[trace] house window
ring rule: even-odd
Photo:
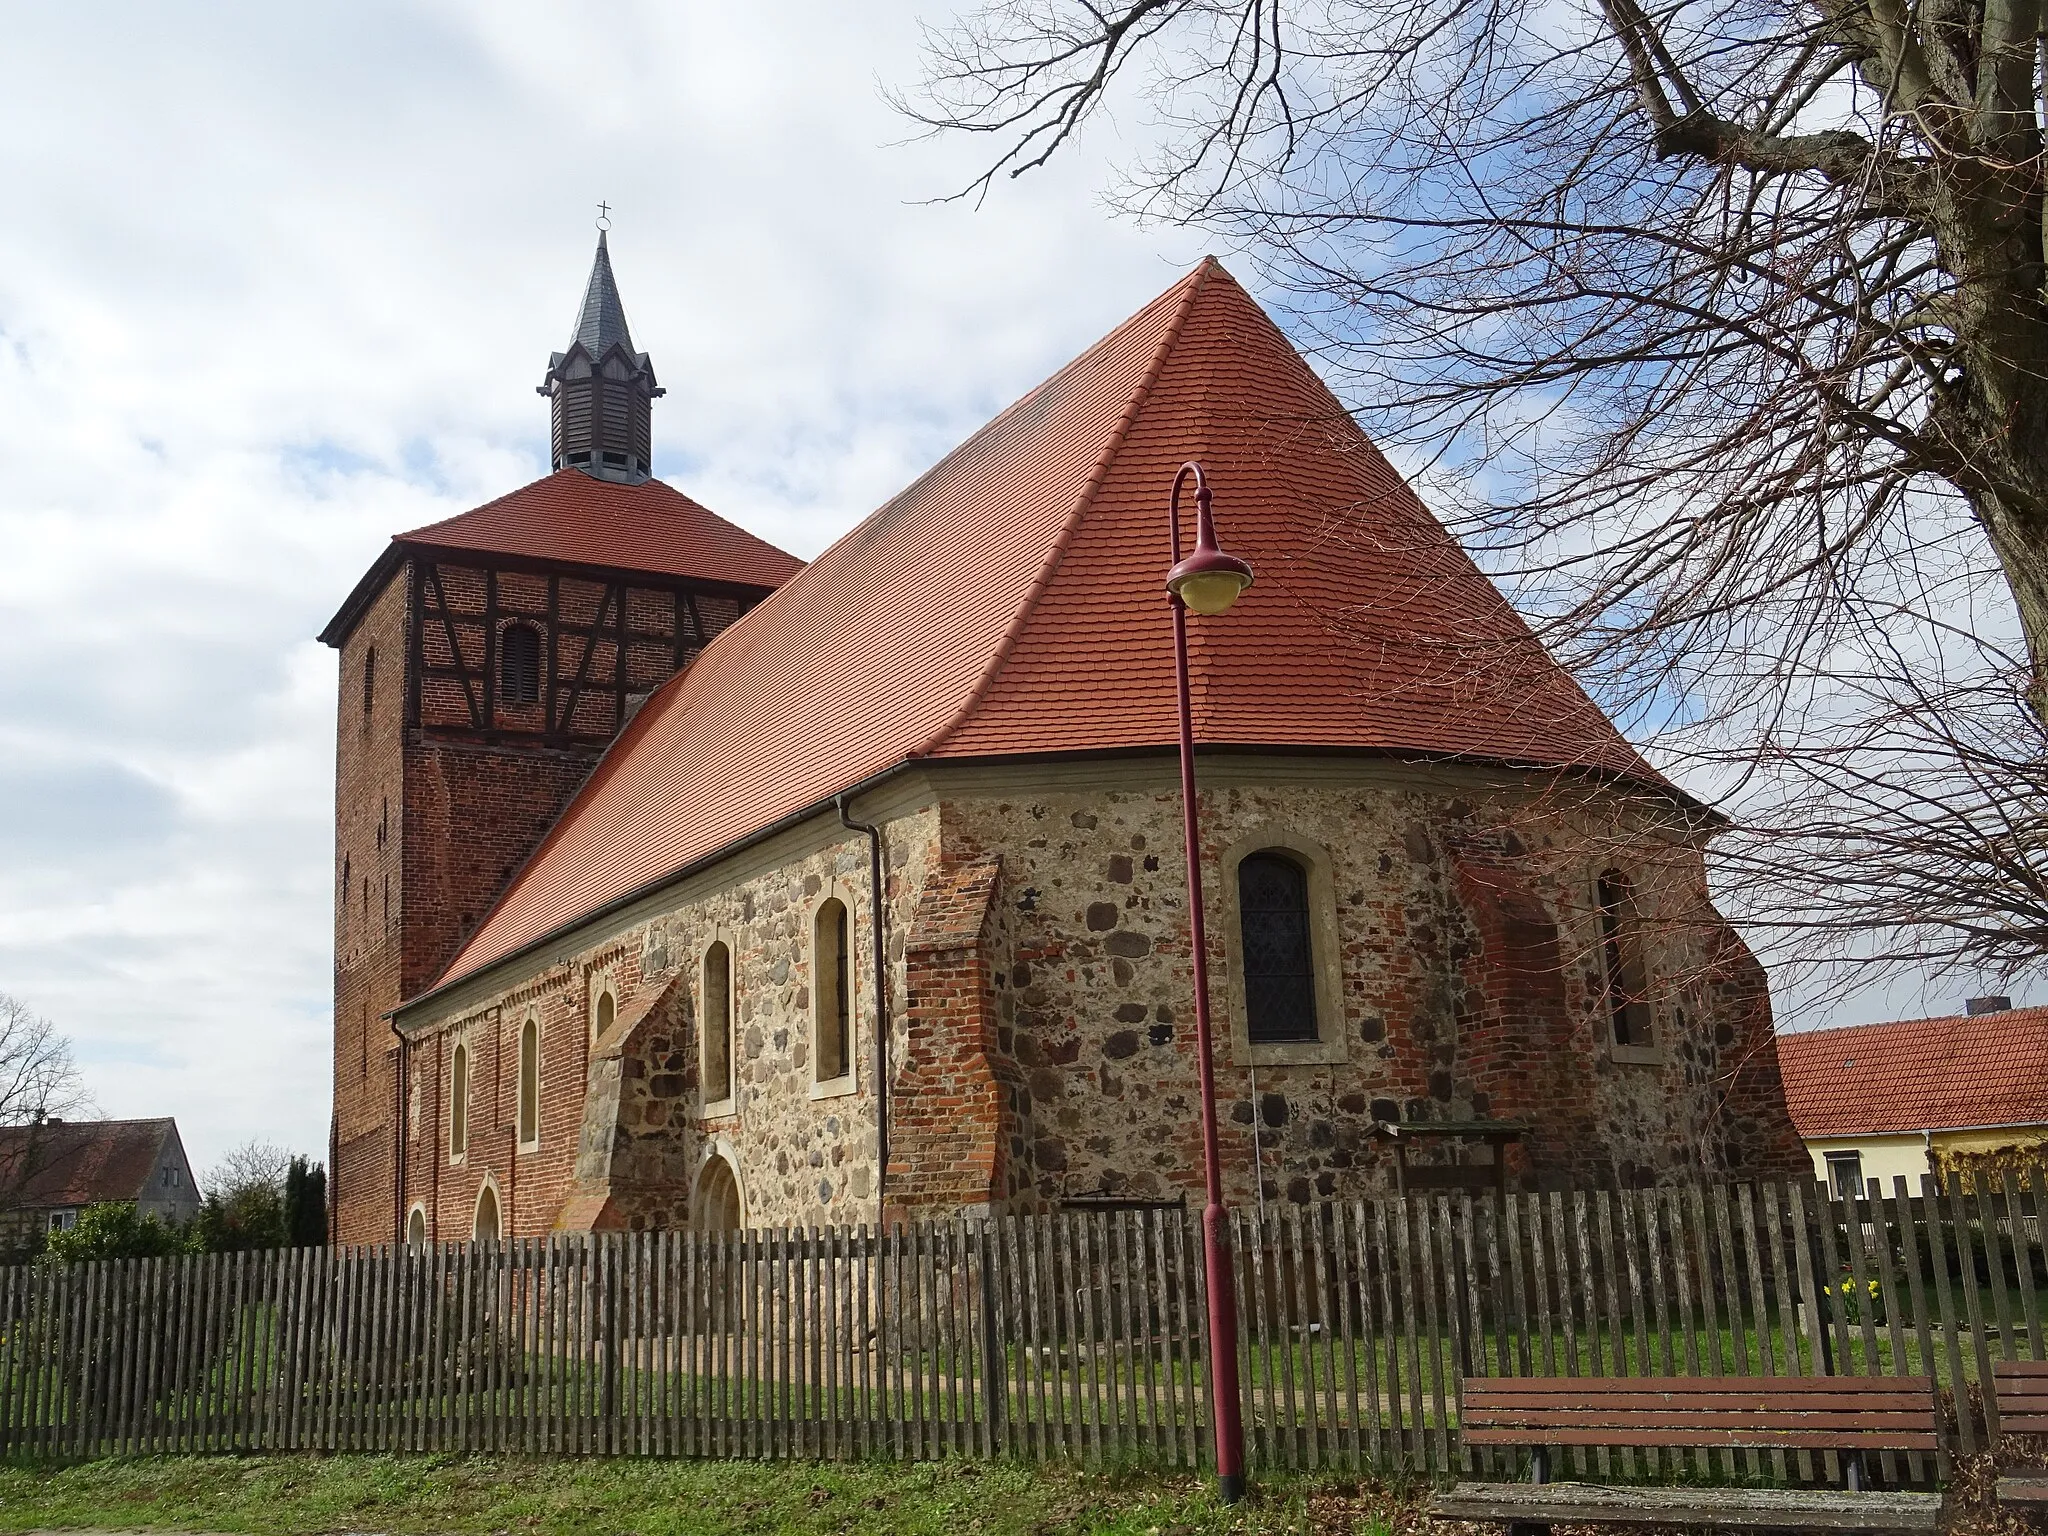
[[[500,1237],[500,1218],[497,1191],[487,1183],[479,1193],[474,1213],[472,1239],[477,1242],[497,1242]]]
[[[1826,1152],[1825,1159],[1829,1187],[1835,1198],[1862,1197],[1864,1185],[1860,1152]]]
[[[48,1215],[48,1230],[52,1232],[73,1230],[77,1225],[78,1213],[76,1208],[52,1209]]]
[[[362,671],[362,711],[366,719],[371,715],[375,697],[376,654],[374,646],[366,651]]]
[[[703,959],[700,1019],[702,1042],[703,1101],[709,1106],[732,1098],[732,995],[730,950],[724,941],[714,941],[706,951]]]
[[[843,902],[830,897],[819,906],[814,922],[813,979],[816,1073],[819,1083],[846,1078],[851,1072],[851,1024],[849,974],[849,914]]]
[[[541,639],[538,629],[526,624],[515,624],[504,630],[501,641],[500,691],[502,702],[521,705],[538,703],[540,697],[540,673]]]
[[[1246,855],[1237,867],[1247,1037],[1250,1044],[1313,1042],[1319,1038],[1307,871],[1295,859],[1272,849]]]
[[[170,1189],[178,1187],[180,1180],[179,1172],[176,1168],[166,1167],[161,1170],[160,1182],[163,1188]]]
[[[1609,869],[1599,877],[1597,885],[1606,1003],[1613,1045],[1618,1048],[1650,1049],[1656,1045],[1647,978],[1642,958],[1639,915],[1629,881],[1621,872]]]
[[[449,1154],[451,1159],[462,1158],[466,1152],[468,1099],[469,1095],[469,1054],[466,1043],[458,1043],[453,1050],[451,1071],[449,1136]]]
[[[539,1103],[540,1033],[537,1019],[528,1018],[521,1027],[518,1058],[517,1127],[518,1142],[522,1150],[529,1150],[539,1144]]]

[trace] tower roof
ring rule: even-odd
[[[338,646],[407,553],[454,555],[475,554],[596,570],[637,572],[688,579],[713,586],[765,590],[784,582],[803,562],[714,513],[662,481],[610,482],[573,470],[560,470],[508,494],[445,520],[397,534],[320,635],[322,642]]]
[[[444,987],[886,770],[912,760],[1171,748],[1177,741],[1172,637],[1164,598],[1166,489],[1183,460],[1206,463],[1222,543],[1254,564],[1259,578],[1227,619],[1190,626],[1197,741],[1243,748],[1305,748],[1594,771],[1674,792],[1627,743],[1409,489],[1261,308],[1211,260],[1002,414],[734,624],[642,708],[441,980]]]
[[[606,231],[600,230],[592,268],[571,340],[571,345],[580,343],[593,358],[600,358],[614,343],[632,353],[632,342],[609,256]]]

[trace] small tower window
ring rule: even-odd
[[[529,1150],[538,1145],[540,1043],[538,1020],[529,1017],[521,1028],[518,1059],[517,1135],[520,1148]]]
[[[466,1154],[468,1100],[469,1094],[469,1053],[466,1044],[458,1042],[453,1051],[450,1079],[449,1153],[451,1158],[461,1158]]]
[[[374,703],[376,674],[376,649],[372,647],[365,652],[362,674],[362,710],[366,719],[371,715]]]
[[[821,903],[815,919],[813,958],[813,990],[817,1081],[827,1082],[847,1077],[851,1070],[851,1019],[848,965],[849,939],[849,916],[846,906],[834,897]]]
[[[732,1098],[731,1003],[731,963],[729,947],[722,941],[714,941],[706,951],[703,962],[701,1024],[702,1045],[703,1100],[708,1106]]]
[[[1307,873],[1298,862],[1277,851],[1265,850],[1244,857],[1238,871],[1247,1038],[1251,1044],[1313,1042],[1319,1038]]]
[[[1639,914],[1629,880],[1621,872],[1611,869],[1600,875],[1597,885],[1606,1004],[1614,1047],[1653,1048],[1655,1043],[1647,977],[1642,956]]]
[[[540,700],[541,643],[539,631],[529,624],[514,624],[503,632],[501,643],[500,684],[501,697],[507,704],[528,705],[536,703]]]

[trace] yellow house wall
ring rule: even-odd
[[[2020,1127],[2016,1126],[1967,1131],[1935,1132],[1933,1138],[1937,1150],[1952,1154],[1974,1154],[2009,1148],[2038,1147],[2048,1142],[2048,1127],[2034,1126]]]
[[[1918,1132],[1899,1135],[1806,1139],[1805,1144],[1812,1159],[1815,1180],[1827,1182],[1826,1153],[1853,1151],[1861,1154],[1864,1180],[1878,1179],[1888,1187],[1895,1177],[1904,1176],[1917,1193],[1920,1178],[1930,1171],[1924,1138]]]

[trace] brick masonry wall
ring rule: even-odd
[[[401,991],[403,760],[408,572],[402,568],[372,604],[340,650],[337,708],[333,1080],[333,1142],[330,1163],[333,1236],[343,1242],[386,1240],[393,1234],[392,1138],[395,1041],[381,1015],[397,1003]],[[363,674],[375,652],[375,682],[367,712],[364,707]]]
[[[1291,767],[1270,783],[1226,782],[1203,793],[1220,1094],[1231,1199],[1252,1198],[1255,1126],[1264,1196],[1294,1202],[1390,1188],[1391,1158],[1366,1132],[1374,1119],[1524,1118],[1536,1129],[1512,1170],[1529,1183],[1638,1183],[1724,1169],[1760,1175],[1804,1169],[1779,1090],[1760,971],[1708,901],[1700,855],[1628,802],[1594,796],[1565,803],[1452,767],[1434,773],[1337,764],[1321,779]],[[439,1236],[465,1236],[479,1185],[492,1179],[513,1231],[684,1224],[706,1157],[729,1156],[756,1225],[876,1220],[865,843],[824,816],[768,850],[740,856],[726,884],[707,874],[667,905],[462,1013],[416,1026],[414,1083],[442,1083],[452,1034],[467,1031],[479,1059],[471,1153],[456,1165],[445,1156],[446,1103],[419,1087],[410,1198],[431,1201]],[[1086,1196],[1171,1198],[1199,1191],[1200,1149],[1179,810],[1168,764],[1018,786],[1015,773],[956,771],[949,788],[887,823],[894,1152],[889,1214],[987,1203],[1031,1210]],[[1324,1060],[1251,1063],[1236,1024],[1227,858],[1276,837],[1324,851],[1337,959]],[[1607,1048],[1593,881],[1616,863],[1636,882],[1661,1051],[1653,1062],[1621,1062]],[[810,1076],[810,917],[825,893],[847,899],[854,925],[858,1094],[814,1098]],[[731,945],[735,980],[735,1110],[707,1119],[699,1086],[698,964],[713,936]],[[515,1154],[509,1124],[517,1022],[529,1007],[544,1021],[542,1147]],[[622,1026],[591,1055],[589,1001],[595,976],[613,982]]]

